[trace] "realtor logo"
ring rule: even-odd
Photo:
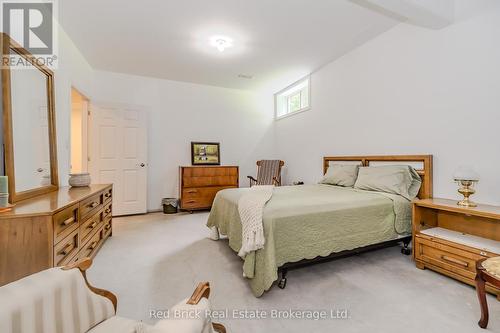
[[[52,2],[32,2],[10,1],[2,1],[2,9],[3,31],[20,44],[24,48],[34,55],[49,55],[53,54],[54,48],[54,34],[53,19],[54,7]]]
[[[13,42],[10,48],[14,51],[7,55],[3,54],[1,68],[5,68],[28,69],[32,68],[34,62],[39,65],[44,65],[53,70],[58,67],[58,39],[56,18],[58,17],[57,6],[57,0],[0,0],[0,8],[1,28],[4,33],[8,35]],[[28,57],[22,55],[26,53],[17,48],[22,48],[28,51],[32,56]]]

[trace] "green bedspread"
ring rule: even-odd
[[[397,238],[401,235],[408,235],[411,231],[411,202],[398,195],[318,184],[312,185],[276,187],[272,197],[265,207],[263,220],[265,240],[264,248],[248,254],[244,260],[243,270],[245,277],[249,279],[251,289],[256,297],[261,296],[278,278],[278,267],[288,262],[294,262],[304,259],[312,259],[318,256],[327,256],[332,253],[353,249]],[[237,253],[241,246],[242,231],[237,205],[239,199],[248,188],[222,190],[217,194],[207,223],[208,227],[217,227],[220,233],[228,236],[229,246]]]

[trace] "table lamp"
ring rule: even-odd
[[[464,196],[464,199],[457,202],[458,206],[471,207],[475,207],[478,205],[470,200],[469,197],[476,192],[473,185],[479,181],[479,174],[470,167],[466,166],[460,166],[455,172],[453,176],[455,181],[460,185],[458,192]]]

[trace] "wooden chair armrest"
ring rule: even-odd
[[[281,186],[281,182],[280,179],[279,181],[277,177],[273,177],[273,181],[275,184],[273,185],[277,186]]]
[[[210,289],[209,282],[200,282],[187,302],[187,304],[194,305],[198,304],[199,302],[202,298],[208,298],[210,294]]]
[[[109,299],[112,303],[114,307],[115,313],[117,309],[117,297],[111,292],[107,290],[97,288],[92,286],[88,281],[86,275],[86,271],[92,264],[92,259],[87,257],[79,260],[76,262],[65,266],[60,269],[65,270],[69,270],[73,269],[78,268],[84,278],[86,284],[89,289],[96,294]]]
[[[187,302],[187,304],[194,305],[198,304],[199,302],[202,298],[207,298],[208,300],[210,293],[210,289],[209,282],[200,282],[197,287],[194,291],[192,295]],[[212,323],[213,328],[216,332],[221,333],[226,333],[226,329],[224,325],[217,323]]]
[[[250,187],[253,187],[251,186],[257,183],[257,181],[254,177],[250,176],[247,176],[247,179],[248,177],[250,183]]]
[[[219,333],[226,333],[226,329],[224,325],[217,323],[213,323],[212,325],[215,331]]]
[[[476,262],[476,272],[485,271],[484,266],[483,268],[482,263],[486,260],[488,259],[486,258],[482,258],[484,259],[481,259],[477,261]]]
[[[79,261],[67,265],[61,268],[63,270],[70,270],[76,268],[78,268],[81,272],[85,272],[91,266],[93,262],[91,258],[85,258],[78,260]]]

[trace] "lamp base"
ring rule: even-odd
[[[458,190],[458,192],[464,196],[464,199],[456,203],[460,206],[467,207],[477,207],[477,204],[469,200],[469,197],[475,193],[475,191],[473,187],[474,181],[464,180],[460,180],[459,182],[461,186]]]
[[[457,205],[465,207],[477,207],[477,204],[473,202],[468,200],[469,199],[465,199],[460,201],[459,202],[458,200]]]

